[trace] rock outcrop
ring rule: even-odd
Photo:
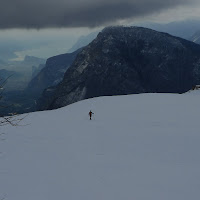
[[[98,34],[97,38],[80,52],[71,66],[65,74],[63,81],[54,88],[53,96],[49,97],[46,105],[40,108],[41,110],[46,109],[53,109],[68,105],[77,101],[94,97],[112,95],[121,95],[141,93],[182,93],[191,89],[193,85],[200,84],[200,46],[194,43],[165,33],[161,33],[150,29],[135,27],[108,27]]]

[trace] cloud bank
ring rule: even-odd
[[[157,13],[163,10],[175,7],[176,6],[191,4],[198,0],[75,0],[71,1],[67,0],[1,0],[0,13],[0,29],[13,28],[36,28],[36,29],[52,27],[94,27],[104,25],[118,20],[131,18],[145,16],[151,14]]]

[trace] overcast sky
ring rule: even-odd
[[[182,6],[189,7],[197,7],[199,0],[1,0],[0,13],[0,29],[9,28],[35,28],[58,27],[93,27],[105,25],[121,20],[138,18],[165,11],[168,9],[171,9]]]
[[[11,54],[15,52],[20,59],[27,54],[47,58],[54,55],[67,52],[67,51],[81,35],[86,35],[93,31],[99,30],[103,27],[109,25],[115,25],[120,24],[124,25],[142,21],[161,22],[169,22],[183,20],[193,18],[200,19],[200,0],[75,0],[71,1],[67,0],[1,0],[0,9],[0,54],[0,60],[4,50]],[[1,46],[3,50],[1,52]]]

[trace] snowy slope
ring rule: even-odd
[[[82,101],[57,110],[32,113],[22,123],[27,126],[14,127],[1,127],[1,132],[6,133],[0,138],[5,140],[0,141],[0,198],[11,200],[56,200],[60,199],[75,200],[179,200],[198,199],[200,195],[200,125],[199,121],[200,111],[200,92],[191,92],[183,95],[169,94],[146,94],[98,98]],[[91,108],[95,114],[93,122],[88,120],[88,113]]]

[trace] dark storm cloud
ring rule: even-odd
[[[174,7],[178,5],[183,5],[191,3],[198,0],[75,0],[71,1],[67,0],[1,0],[0,9],[0,29],[11,28],[35,28],[58,27],[91,27],[103,25],[121,19],[127,19],[133,17],[138,17],[158,12],[162,10]]]

